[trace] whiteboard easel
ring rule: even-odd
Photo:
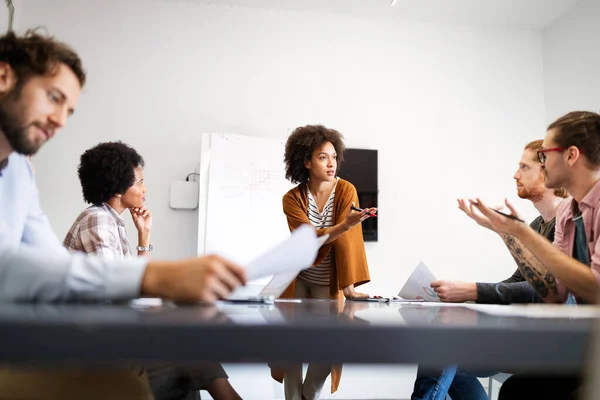
[[[290,235],[285,216],[282,209],[282,196],[295,185],[285,179],[285,166],[283,161],[285,142],[278,139],[230,134],[213,134],[202,135],[199,173],[198,254],[217,253],[241,264],[248,262]]]

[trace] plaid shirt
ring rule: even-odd
[[[120,259],[131,257],[131,254],[124,221],[120,215],[111,207],[104,202],[101,206],[91,206],[80,213],[64,239],[63,244],[69,251],[76,251],[95,254],[104,258],[113,259]]]

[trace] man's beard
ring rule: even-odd
[[[27,155],[34,155],[39,149],[44,142],[37,143],[29,138],[28,133],[29,129],[33,128],[33,124],[26,124],[24,115],[25,107],[22,106],[18,100],[20,93],[17,92],[18,88],[15,88],[11,93],[7,94],[5,98],[0,100],[0,130],[5,136],[8,142],[14,151],[20,154]]]
[[[545,186],[542,181],[541,186],[533,187],[535,188],[528,189],[523,186],[518,188],[518,196],[523,199],[527,199],[533,202],[538,201],[542,199],[545,192]]]

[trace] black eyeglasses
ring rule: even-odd
[[[541,164],[545,163],[547,158],[546,154],[547,152],[562,151],[566,150],[568,148],[559,147],[554,148],[542,149],[541,149],[537,151],[537,154],[538,160]]]

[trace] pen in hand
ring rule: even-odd
[[[516,220],[520,222],[524,223],[525,221],[521,219],[516,216],[509,214],[503,212],[493,208],[490,209],[494,211],[496,211],[495,212],[504,216],[510,219]],[[474,205],[479,205],[479,203],[477,202],[473,202]]]
[[[355,207],[356,206],[351,206],[351,209],[358,212],[362,212],[363,210],[363,209]],[[377,216],[374,212],[370,212],[369,214],[371,217],[375,217]]]
[[[525,221],[513,215],[504,213],[504,212],[495,209],[491,209],[497,213],[502,215],[510,219],[516,220],[524,223]]]

